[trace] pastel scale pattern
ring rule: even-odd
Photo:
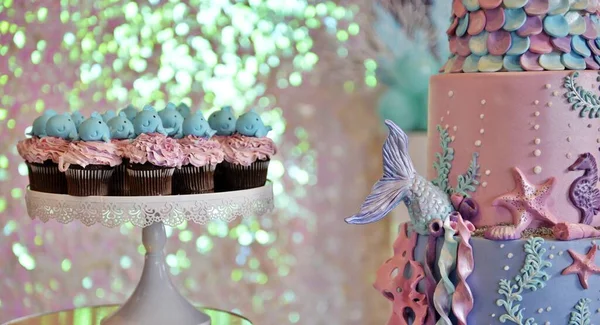
[[[451,22],[448,32],[451,56],[441,71],[448,73],[459,73],[517,71],[600,70],[600,2],[593,0],[453,0]]]

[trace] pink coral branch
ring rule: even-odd
[[[472,274],[474,267],[473,249],[470,243],[471,233],[474,229],[473,225],[468,221],[464,221],[461,215],[457,213],[453,215],[457,233],[460,239],[457,256],[456,272],[458,279],[455,292],[453,296],[452,309],[459,325],[467,325],[467,318],[473,307],[473,296],[470,288],[467,282],[467,278]]]

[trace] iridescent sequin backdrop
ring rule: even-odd
[[[176,284],[195,303],[241,312],[258,324],[382,324],[387,318],[389,306],[371,286],[377,266],[389,256],[388,224],[383,223],[362,227],[345,225],[342,218],[354,212],[381,172],[380,149],[384,133],[374,112],[378,93],[373,39],[369,29],[372,1],[234,0],[157,0],[130,2],[116,0],[50,1],[0,0],[0,322],[24,315],[79,306],[120,303],[131,293],[141,273],[143,254],[141,230],[127,225],[116,229],[31,221],[25,212],[24,189],[27,184],[27,170],[14,148],[35,116],[49,107],[58,111],[80,110],[87,115],[96,110],[118,109],[130,103],[140,106],[148,102],[162,108],[166,101],[185,102],[208,114],[217,107],[231,103],[238,112],[253,105],[274,128],[272,135],[281,149],[268,170],[276,196],[276,210],[268,216],[240,221],[232,224],[186,225],[168,230],[167,261]]]

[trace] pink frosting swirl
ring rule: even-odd
[[[68,148],[70,142],[62,138],[50,137],[41,138],[33,137],[18,142],[17,149],[22,158],[31,163],[42,163],[48,160],[51,160],[55,163],[59,163],[60,158]]]
[[[112,138],[111,143],[113,143],[116,148],[118,155],[122,158],[129,158],[128,155],[128,148],[132,141],[131,139],[113,139]]]
[[[184,158],[184,154],[180,145],[175,139],[156,133],[150,134],[142,134],[135,139],[127,148],[127,155],[131,163],[144,164],[148,162],[156,166],[167,167],[181,167]]]
[[[236,134],[225,138],[221,143],[225,154],[225,160],[230,163],[243,165],[244,166],[248,166],[258,160],[266,160],[271,158],[277,151],[275,144],[270,138],[265,137],[259,138],[243,136],[244,135]]]
[[[197,167],[201,167],[209,165],[215,166],[224,160],[224,153],[220,143],[214,140],[209,140],[191,135],[178,140],[178,141],[182,148],[184,155],[184,157],[182,165],[192,165]]]
[[[66,171],[70,165],[77,165],[85,167],[89,165],[108,165],[112,167],[122,164],[122,160],[114,144],[98,141],[92,141],[88,142],[84,141],[77,141],[69,144],[68,149],[60,159],[59,162],[59,170]]]

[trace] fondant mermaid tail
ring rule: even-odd
[[[408,137],[399,127],[387,119],[385,123],[388,127],[390,132],[386,141],[383,147],[383,176],[373,187],[370,195],[367,197],[362,205],[359,213],[344,220],[348,223],[355,224],[365,224],[375,222],[385,217],[394,208],[410,195],[410,188],[416,171],[408,154]]]

